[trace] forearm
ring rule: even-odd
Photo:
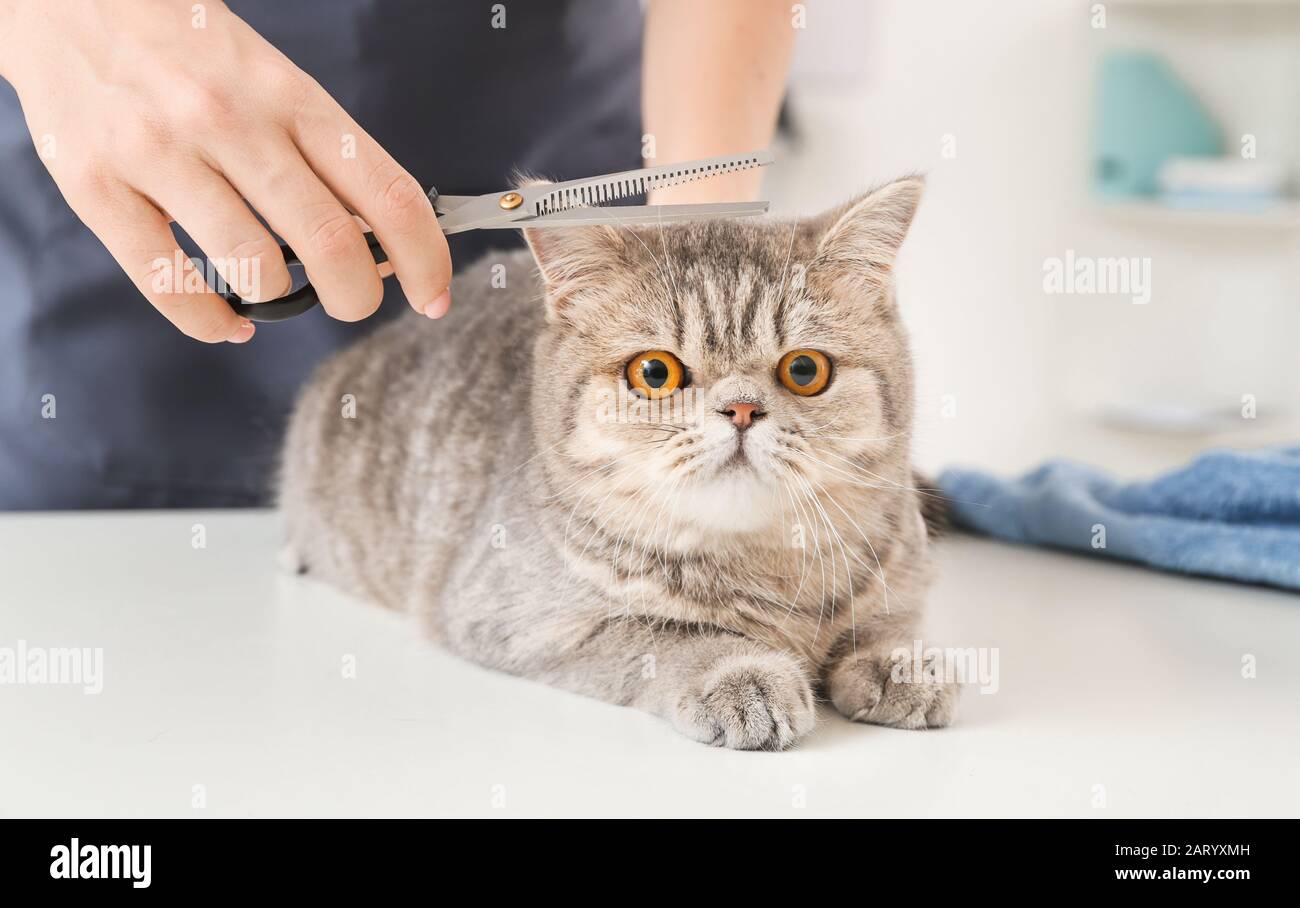
[[[650,138],[647,164],[658,164],[766,148],[772,139],[783,95],[795,33],[789,3],[783,0],[650,0],[646,16],[643,70],[643,129]],[[652,202],[668,203],[750,199],[759,196],[762,172],[756,169],[655,192]]]

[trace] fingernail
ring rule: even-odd
[[[451,304],[450,289],[443,291],[435,300],[425,306],[423,310],[424,315],[431,319],[438,319],[444,316],[449,310]]]
[[[246,319],[241,322],[239,327],[227,340],[227,342],[239,344],[244,343],[251,339],[255,331],[255,327],[251,321]]]

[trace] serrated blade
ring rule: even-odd
[[[527,219],[495,225],[504,228],[532,229],[600,225],[652,225],[693,220],[755,216],[766,214],[769,208],[767,201],[724,203],[602,207],[591,206],[571,208],[534,219]]]
[[[767,150],[737,155],[725,156],[629,171],[597,178],[569,181],[542,188],[546,191],[532,202],[531,213],[538,217],[576,208],[597,206],[623,198],[646,193],[653,189],[669,187],[724,174],[737,172],[773,163],[773,157]]]

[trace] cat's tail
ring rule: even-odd
[[[926,525],[930,538],[936,538],[946,535],[951,526],[948,502],[942,490],[934,485],[925,475],[914,471],[913,482],[920,500],[921,515]]]

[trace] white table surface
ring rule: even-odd
[[[740,753],[696,745],[656,718],[479,669],[418,638],[404,619],[277,569],[277,517],[269,512],[0,515],[0,645],[103,647],[104,688],[97,696],[66,686],[0,685],[0,816],[774,815],[813,816],[1081,815],[1086,816],[1260,816],[1300,814],[1300,658],[1300,597],[958,537],[944,543],[929,623],[935,643],[999,648],[1000,689],[989,696],[967,687],[956,725],[943,731],[911,732],[849,724],[827,709],[813,735],[786,753]],[[1242,678],[1243,655],[1256,659],[1257,677]],[[196,523],[205,526],[206,549],[191,546]],[[343,678],[344,656],[356,658],[356,678]]]

